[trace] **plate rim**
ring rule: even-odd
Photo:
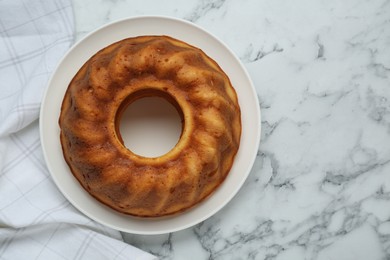
[[[258,98],[256,90],[251,78],[247,70],[243,64],[229,47],[210,32],[196,24],[179,18],[169,16],[157,15],[141,15],[128,17],[113,21],[103,25],[88,33],[80,39],[64,54],[51,74],[50,78],[46,85],[41,104],[39,126],[40,138],[45,161],[50,174],[55,184],[64,197],[77,209],[86,216],[101,224],[117,230],[134,234],[153,235],[168,233],[186,229],[195,225],[209,218],[218,212],[230,202],[237,194],[247,179],[253,167],[257,154],[260,143],[261,131],[261,112]],[[47,140],[45,134],[45,128],[46,113],[45,109],[48,105],[48,95],[56,75],[58,74],[69,55],[79,48],[89,38],[101,31],[113,26],[123,23],[130,23],[135,20],[164,20],[176,23],[182,23],[187,26],[195,28],[223,46],[240,68],[249,84],[249,89],[255,102],[254,110],[254,114],[259,121],[255,130],[255,140],[250,140],[255,145],[251,146],[253,151],[248,155],[252,157],[248,161],[247,169],[240,181],[220,205],[210,212],[206,213],[202,217],[189,222],[183,225],[168,229],[155,231],[143,231],[130,229],[116,226],[103,220],[96,216],[92,215],[88,212],[70,196],[64,189],[54,172],[54,167],[51,162],[48,148],[46,145]],[[181,213],[176,216],[172,216],[172,218],[180,218]],[[145,219],[145,222],[153,221],[153,219]],[[239,97],[238,89],[235,85],[236,91]],[[113,42],[120,40],[116,38]],[[101,204],[102,208],[107,206]],[[134,217],[128,216],[130,220]],[[59,105],[61,107],[62,99]],[[232,76],[228,74],[229,78]],[[243,136],[240,137],[242,141]],[[67,171],[71,174],[70,170]],[[210,57],[210,54],[206,52]],[[189,44],[194,45],[190,42]],[[239,152],[241,147],[240,144]],[[81,185],[79,188],[82,189]]]

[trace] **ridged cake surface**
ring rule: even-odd
[[[64,157],[73,174],[88,193],[104,204],[122,213],[144,217],[156,217],[177,213],[192,207],[210,195],[223,181],[229,173],[239,146],[241,130],[240,110],[235,91],[226,75],[218,65],[201,50],[178,40],[165,36],[140,36],[119,41],[103,49],[90,58],[77,73],[69,85],[63,100],[59,122],[61,131],[60,136]],[[176,146],[163,156],[152,158],[137,155],[125,147],[118,128],[122,113],[133,100],[148,96],[160,96],[170,102],[178,111],[182,118],[182,134]]]

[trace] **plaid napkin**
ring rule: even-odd
[[[70,0],[43,0],[39,1],[15,0],[0,0],[0,259],[156,259],[155,257],[123,242],[120,233],[94,222],[77,211],[60,193],[53,182],[45,165],[41,148],[39,136],[38,118],[41,100],[48,79],[60,58],[71,45],[73,37],[73,15]]]

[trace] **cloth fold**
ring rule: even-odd
[[[39,136],[39,113],[41,101],[48,79],[67,49],[71,46],[74,34],[73,12],[70,0],[43,0],[39,1],[3,0],[0,3],[0,79],[0,150],[0,259],[156,259],[153,255],[124,243],[120,233],[97,223],[88,218],[75,209],[61,194],[50,177],[43,158]]]

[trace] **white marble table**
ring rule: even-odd
[[[390,1],[380,0],[315,1],[307,0],[285,1],[255,0],[239,1],[229,0],[151,1],[89,1],[74,0],[78,40],[88,32],[110,21],[137,15],[167,15],[192,21],[214,34],[228,45],[246,66],[256,86],[262,112],[262,138],[256,162],[248,179],[236,197],[216,215],[196,226],[183,231],[157,236],[123,235],[126,241],[165,259],[389,259],[390,255]]]

